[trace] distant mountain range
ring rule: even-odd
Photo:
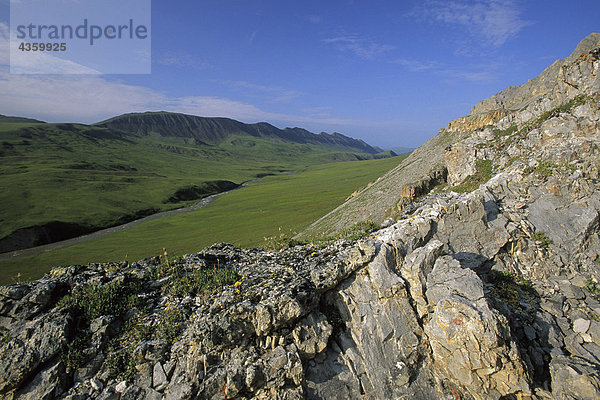
[[[357,152],[372,154],[381,153],[382,149],[371,146],[364,141],[348,137],[339,133],[329,134],[325,133],[315,134],[301,128],[290,128],[280,129],[266,122],[247,124],[228,118],[202,117],[177,113],[163,112],[146,112],[144,113],[131,113],[118,116],[96,124],[98,126],[105,127],[112,130],[144,136],[149,135],[157,135],[165,137],[193,138],[197,144],[216,144],[234,135],[244,135],[292,143],[324,145],[334,150]]]

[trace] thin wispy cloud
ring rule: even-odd
[[[333,111],[332,107],[322,106],[324,107],[314,107],[306,108],[301,110],[304,114],[310,117],[317,118],[328,118],[331,116],[331,112]]]
[[[413,59],[399,58],[392,61],[392,63],[398,64],[403,66],[407,68],[408,70],[416,72],[420,72],[434,69],[439,67],[439,63],[431,61],[425,62]]]
[[[233,88],[241,90],[250,95],[256,97],[264,98],[268,102],[289,102],[301,96],[301,92],[276,86],[269,86],[256,84],[244,81],[226,81],[223,83]]]
[[[517,2],[513,0],[477,0],[471,1],[459,0],[451,1],[427,0],[422,2],[412,11],[411,16],[423,18],[432,22],[456,26],[463,28],[475,39],[483,41],[494,46],[501,46],[507,41],[517,36],[521,30],[533,22],[523,19]]]
[[[429,61],[421,61],[413,59],[400,58],[390,61],[394,64],[398,64],[410,72],[435,74],[444,78],[461,81],[467,81],[475,83],[487,83],[492,82],[498,79],[497,71],[500,66],[496,63],[491,63],[488,65],[471,66],[469,70],[467,67],[458,68],[449,66],[439,62]]]
[[[327,44],[332,45],[340,51],[348,51],[361,58],[369,60],[377,58],[388,53],[396,48],[395,46],[377,43],[370,40],[353,35],[348,35],[346,36],[341,36],[324,39],[323,42]]]
[[[248,43],[253,43],[255,39],[258,32],[259,31],[253,31],[250,35],[248,41],[250,42]]]
[[[210,67],[210,64],[204,60],[197,57],[191,54],[186,53],[182,53],[166,52],[159,55],[154,55],[152,59],[153,63],[166,66],[173,67],[179,67],[191,69],[200,70],[206,69]]]
[[[464,71],[452,69],[448,69],[444,70],[440,70],[439,74],[453,80],[464,80],[469,81],[475,83],[488,83],[494,81],[498,79],[497,73],[491,70],[469,71]]]
[[[316,25],[320,24],[324,22],[324,18],[320,15],[310,15],[308,18],[309,22]]]

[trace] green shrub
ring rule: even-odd
[[[187,313],[183,310],[178,308],[171,308],[167,307],[159,313],[158,324],[156,330],[156,334],[157,338],[164,340],[167,344],[174,344],[184,328],[184,323],[187,317]]]
[[[489,278],[490,283],[492,283],[494,287],[492,291],[492,294],[501,301],[513,307],[518,307],[520,301],[524,301],[528,303],[532,303],[538,295],[531,282],[519,277],[513,273],[507,272],[491,271]]]
[[[493,133],[496,138],[498,138],[511,135],[517,132],[518,132],[518,127],[517,125],[513,125],[508,128],[502,130],[497,128],[493,129]]]
[[[130,382],[134,379],[136,372],[135,363],[135,359],[131,353],[124,348],[122,349],[117,349],[109,345],[109,352],[104,364],[105,371],[108,371],[109,377],[113,379],[118,378],[124,378]]]
[[[600,285],[590,278],[587,282],[585,288],[585,290],[589,292],[595,299],[600,300]]]
[[[216,267],[210,268],[196,269],[192,271],[184,271],[181,267],[170,279],[169,284],[164,287],[166,291],[169,295],[180,297],[191,296],[195,296],[205,291],[217,289],[227,285],[233,284],[239,277],[237,270],[233,268],[225,267]]]
[[[87,285],[76,291],[62,298],[58,304],[72,307],[80,312],[83,317],[88,323],[99,316],[106,315],[112,315],[119,316],[128,310],[140,304],[139,300],[137,296],[141,288],[141,282],[137,281],[117,281],[102,285]]]
[[[81,334],[73,339],[67,346],[65,350],[61,354],[61,359],[64,363],[67,369],[75,369],[85,364],[87,358],[84,352],[87,346],[91,336],[88,331],[84,334]]]
[[[532,235],[531,239],[533,240],[542,247],[542,248],[547,249],[551,243],[551,241],[544,231],[537,231]]]
[[[7,331],[0,332],[0,346],[1,346],[8,343],[12,340],[12,336],[9,331]]]

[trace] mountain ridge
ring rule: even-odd
[[[157,134],[163,136],[171,136],[192,138],[200,142],[214,144],[236,134],[240,134],[255,137],[265,137],[284,141],[304,144],[308,143],[319,144],[372,154],[380,153],[380,149],[375,148],[361,140],[352,138],[336,132],[329,134],[323,132],[315,134],[305,129],[296,127],[280,129],[266,122],[261,122],[253,124],[246,124],[233,119],[221,117],[203,117],[186,114],[160,111],[158,112],[129,113],[118,116],[96,123],[95,125],[109,128],[114,130],[142,135]]]

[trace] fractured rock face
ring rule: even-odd
[[[299,323],[293,331],[292,334],[295,343],[303,359],[312,359],[326,348],[332,328],[326,317],[321,312],[313,312],[301,321]]]
[[[433,365],[454,381],[457,386],[464,387],[474,397],[480,399],[494,398],[516,393],[529,393],[526,374],[515,345],[510,339],[508,324],[504,317],[490,308],[484,296],[482,280],[471,270],[463,268],[460,263],[448,256],[438,259],[427,281],[428,288],[426,294],[429,301],[435,305],[434,311],[425,327],[425,331],[429,340],[433,353]]]

